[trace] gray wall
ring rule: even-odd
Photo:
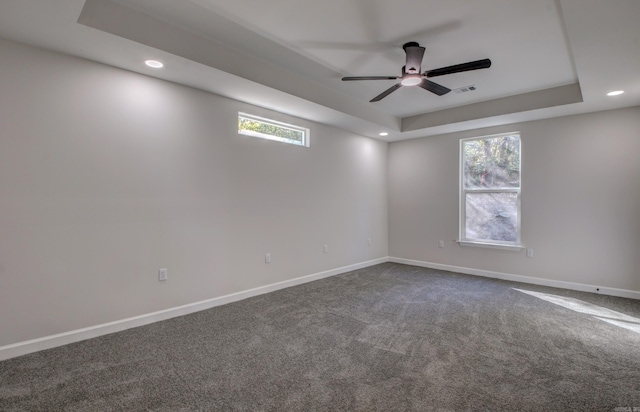
[[[640,291],[640,107],[531,122],[393,143],[389,147],[389,254],[393,257],[526,276]],[[452,241],[458,238],[459,140],[463,138],[520,130],[522,146],[522,240],[526,247],[534,249],[534,258],[527,258],[524,253],[474,247],[462,247]],[[438,240],[445,240],[445,249],[438,248]]]
[[[211,94],[110,67],[0,40],[0,346],[156,311],[387,256],[387,144],[314,123],[291,118]],[[310,127],[311,148],[304,148],[237,135],[237,111],[243,111]],[[169,281],[157,282],[157,270],[166,267],[169,271]],[[264,253],[272,252],[272,264],[264,264]],[[323,254],[322,245],[328,244],[331,252]]]
[[[214,95],[110,67],[0,40],[0,333],[1,346],[187,304],[386,256],[639,291],[640,197],[640,107],[519,124],[388,144],[286,116]],[[533,259],[517,252],[461,247],[453,242],[458,232],[458,146],[460,138],[519,130],[522,134],[522,241],[536,252]],[[236,135],[238,110],[311,127],[311,148],[303,148]],[[157,269],[169,268],[169,282],[157,282]],[[273,263],[264,264],[265,252],[273,253]],[[322,253],[322,244],[329,244],[330,254]],[[445,249],[439,249],[437,240],[445,240]]]

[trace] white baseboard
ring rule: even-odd
[[[386,262],[391,262],[479,276],[546,286],[603,294],[640,300],[640,292],[628,290],[525,276],[490,271],[442,264],[394,257],[383,257],[305,276],[215,298],[125,319],[13,344],[0,347],[0,361],[27,354],[64,345],[117,332],[136,327],[204,310],[286,288],[333,276]]]
[[[204,310],[282,289],[337,275],[351,271],[375,265],[389,261],[388,257],[383,257],[305,276],[219,297],[129,318],[53,335],[8,345],[0,347],[0,360],[3,360],[72,343],[164,320]]]
[[[640,300],[640,292],[636,291],[578,283],[526,276],[469,268],[429,262],[407,259],[393,257],[389,257],[389,262],[399,263],[404,264],[448,271],[479,276],[532,284],[560,288],[601,294]]]

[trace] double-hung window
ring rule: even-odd
[[[521,240],[520,228],[521,162],[520,139],[519,132],[460,140],[461,177],[460,186],[460,233],[459,242],[464,245],[496,246],[511,249],[519,249]]]

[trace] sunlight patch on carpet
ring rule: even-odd
[[[640,319],[596,305],[577,299],[573,298],[513,288],[515,290],[538,298],[546,301],[583,314],[592,315],[597,319],[608,323],[640,334]]]

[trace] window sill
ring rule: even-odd
[[[460,246],[471,247],[480,247],[497,249],[513,251],[521,251],[524,247],[523,245],[515,244],[502,244],[498,243],[482,242],[463,240],[458,240],[456,241]]]

